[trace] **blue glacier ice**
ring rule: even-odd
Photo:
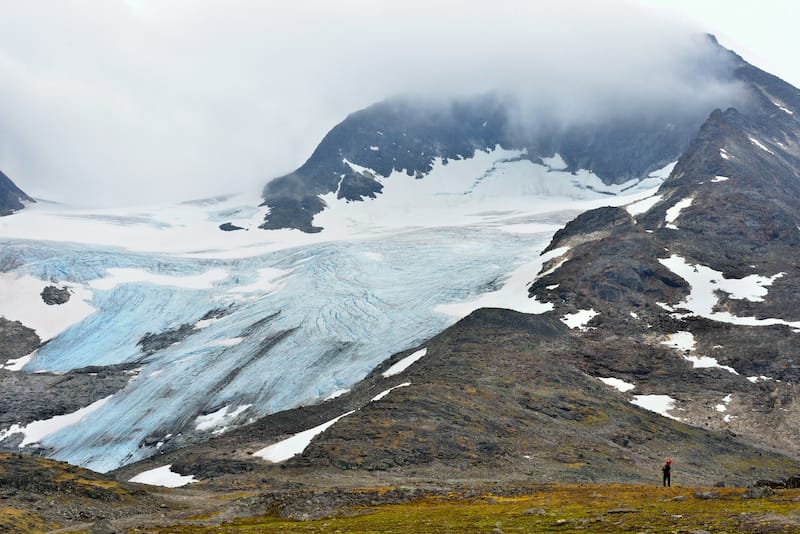
[[[170,447],[209,436],[207,425],[198,431],[197,417],[218,412],[228,429],[281,410],[321,401],[335,392],[349,388],[395,352],[416,348],[459,318],[436,310],[439,305],[471,301],[499,290],[520,268],[528,282],[538,274],[534,263],[556,229],[585,208],[628,201],[575,185],[576,180],[596,180],[522,162],[509,162],[506,153],[482,153],[490,172],[470,161],[453,161],[440,172],[455,177],[439,189],[424,180],[396,181],[393,209],[381,211],[380,204],[350,204],[327,198],[340,216],[328,222],[356,225],[350,236],[321,239],[294,231],[265,232],[256,228],[264,211],[222,199],[180,207],[169,221],[154,211],[81,215],[29,210],[0,225],[0,274],[30,275],[41,281],[89,287],[94,312],[67,328],[38,350],[22,372],[59,372],[88,366],[128,363],[139,369],[125,387],[78,423],[46,436],[40,442],[55,458],[104,472],[157,453],[160,447]],[[180,328],[194,327],[185,339],[149,354],[137,344],[145,335]],[[226,233],[216,227],[229,218],[248,230]],[[632,201],[652,192],[658,180],[629,197]],[[59,240],[43,240],[54,228],[63,230]],[[235,255],[218,248],[234,242],[240,249]],[[516,184],[510,196],[501,196],[509,183]],[[474,177],[481,177],[481,188],[473,187]],[[527,295],[523,282],[514,292]],[[216,318],[201,321],[212,310]]]

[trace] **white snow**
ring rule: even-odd
[[[409,381],[395,386],[383,391],[371,399],[371,402],[379,401],[388,395],[392,391],[399,388],[403,387],[407,387],[411,385]]]
[[[782,324],[800,329],[800,321],[791,322],[773,318],[762,319],[735,316],[728,312],[720,312],[712,310],[718,301],[715,291],[727,292],[732,299],[743,299],[753,302],[762,302],[768,291],[767,287],[785,273],[779,273],[770,277],[755,275],[749,275],[740,279],[726,279],[722,273],[702,265],[691,265],[681,256],[673,255],[669,258],[659,259],[660,263],[688,282],[691,288],[690,293],[685,300],[675,306],[675,308],[683,308],[696,315],[720,322],[753,326]],[[665,305],[661,306],[670,311],[675,310]]]
[[[731,401],[732,403],[732,396],[733,395],[729,394],[724,397],[723,397],[722,401],[727,404],[729,404]]]
[[[780,110],[781,110],[790,115],[794,115],[793,111],[792,111],[787,108],[783,106],[778,106]]]
[[[228,291],[234,293],[267,293],[279,290],[282,286],[281,280],[291,273],[291,270],[286,270],[271,268],[261,268],[257,270],[257,278],[254,283],[247,285],[236,285]]]
[[[141,269],[129,268],[110,268],[106,270],[107,276],[102,278],[88,281],[89,287],[99,290],[110,290],[122,284],[135,283],[145,283],[157,285],[177,287],[189,289],[211,289],[214,283],[226,279],[229,274],[226,269],[214,268],[198,275],[176,276],[152,273]]]
[[[657,178],[663,181],[667,179],[670,175],[678,162],[677,160],[667,164],[661,168],[651,172],[648,176],[652,178]]]
[[[752,144],[765,151],[769,153],[770,154],[774,155],[774,152],[773,152],[758,140],[752,137],[748,137],[748,138]]]
[[[580,310],[572,314],[566,314],[561,319],[570,329],[579,329],[583,331],[587,330],[586,324],[599,313],[592,309],[588,309],[586,310]]]
[[[324,400],[325,401],[331,400],[336,398],[349,392],[351,390],[349,389],[337,389],[328,395]]]
[[[636,388],[635,384],[627,382],[623,380],[617,378],[611,377],[598,377],[599,380],[606,384],[615,388],[621,392],[626,392]]]
[[[691,355],[689,353],[695,350],[696,343],[693,336],[690,332],[682,331],[669,335],[666,341],[661,342],[661,344],[675,348],[683,352],[682,357],[686,360],[691,362],[694,368],[720,368],[725,370],[734,374],[739,374],[732,367],[720,365],[716,359],[712,357]]]
[[[55,416],[49,419],[31,422],[23,427],[17,424],[12,425],[10,428],[0,431],[0,441],[13,434],[20,433],[25,435],[19,446],[21,448],[29,444],[41,442],[42,439],[65,428],[79,423],[90,414],[98,410],[111,399],[112,395],[110,395],[74,412],[67,414]]]
[[[634,217],[641,214],[645,213],[650,210],[653,206],[662,200],[663,196],[659,194],[652,196],[630,204],[625,207],[629,214]]]
[[[727,407],[723,404],[717,404],[715,407],[716,411],[721,413],[727,411]]]
[[[552,171],[562,171],[567,169],[568,167],[567,163],[564,161],[562,156],[557,152],[553,157],[549,157],[541,158],[545,166],[549,168]]]
[[[772,379],[772,378],[767,376],[762,375],[760,376],[750,376],[746,379],[753,383],[757,383],[761,381],[773,380]]]
[[[677,418],[667,413],[675,407],[675,399],[667,395],[650,394],[652,395],[635,395],[631,403],[647,410],[652,411],[666,417],[677,420]]]
[[[693,351],[696,343],[693,336],[690,332],[683,331],[668,335],[667,341],[663,341],[660,343],[687,352]]]
[[[534,297],[529,297],[527,289],[531,282],[532,273],[538,272],[550,255],[536,257],[533,261],[523,264],[508,275],[500,289],[494,291],[481,294],[475,298],[459,302],[440,304],[435,307],[434,311],[447,315],[459,318],[465,317],[474,311],[481,308],[503,308],[531,314],[540,314],[554,309],[553,303],[541,303]],[[567,250],[564,248],[556,250]]]
[[[34,358],[36,351],[16,359],[10,359],[6,361],[5,365],[0,365],[0,369],[5,369],[11,371],[21,371],[24,366]]]
[[[679,229],[674,224],[674,223],[680,215],[681,211],[687,208],[691,205],[693,201],[693,197],[688,197],[679,201],[674,205],[666,210],[665,219],[667,229],[668,228],[675,229]]]
[[[713,183],[717,183],[727,181],[731,178],[724,176],[718,176],[720,175],[716,176],[710,181]]]
[[[733,374],[739,374],[734,368],[719,364],[717,360],[714,357],[685,355],[684,358],[692,363],[694,368],[719,368],[727,371]]]
[[[231,406],[226,406],[212,413],[199,416],[195,419],[196,430],[203,431],[208,431],[214,429],[213,434],[221,434],[227,429],[227,425],[233,421],[237,417],[252,406],[251,404],[243,404],[231,410]]]
[[[371,151],[378,151],[380,150],[379,146],[377,146],[373,145],[369,147]]]
[[[401,373],[414,363],[427,354],[427,348],[423,348],[402,359],[394,364],[381,375],[384,377],[390,377]]]
[[[490,151],[477,151],[472,158],[451,160],[445,165],[441,158],[434,159],[433,169],[420,180],[402,171],[395,171],[386,178],[375,171],[345,159],[345,163],[356,172],[371,176],[383,185],[383,191],[374,199],[366,199],[362,202],[350,202],[332,193],[320,196],[329,208],[314,217],[313,224],[326,228],[321,234],[342,237],[408,228],[468,225],[480,213],[501,212],[508,213],[507,218],[519,218],[533,214],[575,209],[577,202],[591,204],[595,207],[624,204],[650,194],[664,180],[655,178],[609,186],[588,170],[579,170],[574,173],[563,170],[566,166],[560,155],[544,159],[544,164],[536,164],[527,159],[525,150],[507,150],[498,147]],[[508,223],[498,219],[497,226],[504,226]]]
[[[349,411],[327,422],[307,430],[303,431],[283,440],[268,446],[253,453],[253,456],[259,457],[273,463],[279,463],[289,459],[298,454],[302,453],[315,437],[323,432],[344,417],[355,412]]]
[[[637,319],[639,319],[639,315],[636,313],[632,311],[628,313],[632,318]]]
[[[731,158],[725,149],[723,148],[724,149],[720,149],[720,155],[722,158],[727,160]]]
[[[73,325],[79,323],[96,311],[91,304],[93,294],[83,286],[71,283],[53,283],[27,275],[19,275],[12,272],[0,272],[0,315],[11,321],[19,321],[25,326],[34,329],[43,342],[55,337]],[[66,286],[72,294],[66,303],[58,305],[48,305],[42,300],[41,292],[48,285]]]
[[[197,482],[193,475],[181,475],[171,471],[171,464],[145,471],[129,479],[129,482],[133,482],[172,488],[185,486],[191,483]]]

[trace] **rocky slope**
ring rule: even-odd
[[[27,195],[8,178],[5,174],[0,171],[0,216],[8,215],[25,207],[22,201],[35,202]]]
[[[735,74],[747,84],[751,93],[746,107],[713,112],[658,193],[648,204],[625,209],[610,208],[583,214],[556,235],[549,249],[565,251],[554,262],[561,266],[536,280],[529,290],[538,299],[552,303],[559,314],[591,309],[599,313],[588,325],[597,328],[584,335],[593,348],[582,367],[637,384],[634,393],[668,394],[676,400],[672,414],[693,425],[735,432],[749,442],[779,449],[798,458],[798,363],[800,270],[795,259],[800,249],[800,121],[800,91],[740,60]],[[630,347],[623,352],[613,347],[621,342]]]

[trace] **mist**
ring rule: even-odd
[[[247,190],[256,196],[266,182],[303,164],[326,132],[350,113],[387,98],[402,95],[433,99],[465,97],[497,90],[512,96],[519,104],[519,124],[541,114],[569,125],[649,108],[679,112],[688,100],[710,106],[739,99],[738,87],[707,67],[716,51],[698,44],[698,29],[657,10],[622,1],[599,2],[575,0],[545,2],[501,1],[382,2],[366,0],[309,1],[165,0],[0,2],[5,2],[0,25],[0,168],[31,196],[68,203],[105,207],[184,200]]]

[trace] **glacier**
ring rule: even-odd
[[[52,333],[52,339],[35,352],[19,372],[62,372],[77,368],[126,363],[137,367],[126,386],[74,424],[42,437],[38,444],[53,458],[105,472],[194,440],[202,439],[278,411],[322,401],[349,388],[395,352],[421,348],[425,341],[479,306],[488,304],[529,311],[526,286],[542,268],[540,254],[556,230],[581,211],[605,205],[624,205],[652,195],[662,176],[603,189],[602,182],[586,170],[573,174],[559,168],[560,157],[538,164],[524,158],[524,153],[496,149],[467,160],[439,162],[424,180],[384,177],[390,195],[353,203],[325,196],[329,208],[317,216],[325,231],[312,235],[293,230],[264,231],[256,228],[266,212],[251,195],[234,195],[174,205],[94,211],[42,203],[0,220],[0,264],[5,281],[17,279],[69,287],[92,310]],[[181,340],[147,351],[141,342],[147,335],[180,329]],[[224,428],[197,423],[215,414],[225,414]],[[217,225],[228,220],[245,230],[223,233]],[[0,302],[0,315],[14,321],[14,310]],[[28,290],[25,298],[40,299],[37,290]]]

